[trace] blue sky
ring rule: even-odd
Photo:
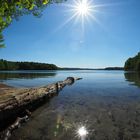
[[[73,12],[68,12],[69,8],[61,4],[54,4],[49,6],[45,9],[41,18],[36,18],[31,15],[20,17],[19,21],[14,21],[4,32],[6,48],[0,49],[0,58],[8,60],[17,61],[33,61],[49,63],[53,63],[59,66],[64,67],[81,67],[98,68],[110,66],[123,66],[126,59],[137,54],[140,49],[140,0],[94,0],[94,4],[98,5],[101,4],[105,5],[98,8],[97,7],[98,13],[92,13],[98,21],[98,23],[95,21],[89,18],[89,21],[85,21],[84,33],[81,26],[81,20],[77,20],[75,23],[75,18],[63,26],[62,25],[72,16]],[[68,0],[67,4],[73,4],[73,0]]]

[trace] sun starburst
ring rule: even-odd
[[[71,16],[67,20],[62,26],[68,23],[73,20],[76,22],[82,23],[81,24],[83,29],[85,24],[85,23],[90,21],[91,18],[92,20],[96,21],[95,13],[99,10],[97,10],[98,6],[92,2],[94,1],[92,0],[73,0],[73,2],[69,4],[65,4],[65,7],[67,7],[67,11],[71,13]]]
[[[93,1],[87,0],[75,0],[73,5],[72,5],[70,10],[71,10],[73,14],[75,19],[79,21],[81,21],[82,24],[86,23],[85,22],[85,20],[87,20],[92,17],[93,17],[94,13],[94,9],[95,10],[93,5],[92,2]]]
[[[101,10],[102,7],[108,6],[108,4],[97,4],[93,1],[95,0],[71,0],[73,1],[63,4],[61,5],[63,5],[65,9],[65,14],[66,12],[69,17],[66,21],[62,24],[56,29],[58,30],[62,28],[67,24],[71,22],[76,23],[76,24],[81,26],[82,29],[81,30],[84,35],[85,26],[86,27],[87,27],[87,23],[94,23],[94,22],[98,24],[102,27],[102,25],[98,19],[96,18],[97,14],[98,13],[102,13]]]
[[[93,8],[90,3],[89,1],[85,0],[80,0],[76,1],[74,6],[73,7],[74,13],[75,11],[77,15],[80,16],[85,16],[85,17],[90,15],[93,9]]]

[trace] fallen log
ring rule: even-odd
[[[76,80],[80,80],[81,78],[68,77],[66,80],[62,81],[60,81],[56,83],[41,87],[33,88],[25,88],[21,89],[13,88],[5,88],[1,94],[0,92],[0,131],[2,131],[4,130],[17,119],[17,117],[21,118],[25,116],[31,112],[39,106],[44,103],[52,97],[58,94],[60,90],[61,90],[67,85],[72,85]],[[18,119],[18,121],[20,122],[19,120],[23,120],[22,119]],[[28,111],[29,109],[29,113]]]

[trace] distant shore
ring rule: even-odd
[[[69,67],[58,67],[57,65],[53,64],[46,63],[34,62],[22,62],[16,61],[18,62],[3,60],[4,59],[0,59],[0,70],[3,71],[9,71],[24,70],[124,70],[124,67],[115,66],[102,68],[85,68]]]

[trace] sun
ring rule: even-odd
[[[81,22],[82,27],[84,27],[84,26],[86,22],[87,21],[91,21],[89,20],[94,19],[95,21],[96,17],[95,19],[95,14],[97,11],[97,4],[96,6],[93,2],[93,0],[72,0],[74,1],[70,3],[65,5],[66,6],[68,10],[67,11],[71,13],[71,17],[63,24],[65,24],[69,22],[74,19],[77,22]]]
[[[65,4],[63,4],[63,5],[65,9],[65,13],[70,16],[69,17],[65,22],[62,22],[64,23],[57,28],[60,29],[64,27],[64,26],[72,21],[74,24],[75,25],[80,25],[79,27],[83,28],[80,30],[83,31],[84,34],[85,26],[86,28],[89,22],[91,26],[92,22],[93,24],[92,20],[93,21],[99,24],[100,24],[99,20],[96,18],[96,14],[99,13],[100,13],[100,11],[99,7],[104,7],[104,5],[100,4],[100,5],[95,3],[94,0],[73,0]]]
[[[89,16],[91,13],[93,9],[92,10],[92,6],[90,6],[90,2],[86,0],[79,0],[75,2],[75,7],[74,5],[73,9],[76,13],[77,15],[82,16]]]

